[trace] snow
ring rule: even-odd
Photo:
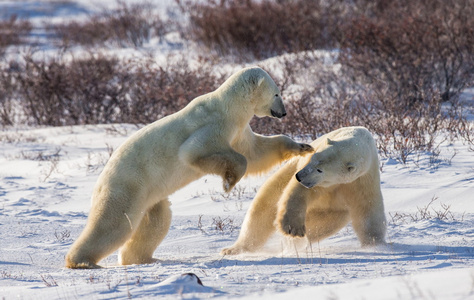
[[[171,196],[173,219],[168,235],[155,252],[157,263],[146,265],[118,266],[116,252],[100,263],[106,268],[95,270],[72,270],[64,268],[64,256],[85,225],[89,209],[92,189],[111,152],[139,127],[127,124],[89,126],[4,128],[0,135],[0,299],[49,299],[174,298],[195,299],[208,298],[231,299],[302,299],[474,299],[474,156],[468,145],[460,143],[442,144],[440,159],[431,163],[429,154],[425,154],[405,166],[392,159],[382,159],[382,186],[388,223],[387,245],[362,249],[350,225],[318,244],[306,245],[305,240],[291,240],[276,234],[260,253],[223,257],[218,252],[236,240],[246,211],[259,187],[271,174],[243,179],[231,193],[224,194],[220,177],[207,176],[187,186]],[[36,5],[48,3],[53,8],[30,16],[37,19],[78,17],[97,8],[89,0],[52,2],[28,1],[5,1],[0,4],[2,11],[19,10],[26,14]],[[174,1],[155,1],[164,9]],[[202,280],[203,286],[192,276],[186,273],[194,273]],[[68,9],[59,9],[54,3],[66,4]],[[104,1],[101,5],[114,5],[115,1]]]
[[[91,190],[110,152],[138,128],[132,124],[88,126],[29,128],[3,131],[0,140],[0,240],[0,295],[6,299],[64,299],[88,297],[93,299],[166,297],[173,295],[185,298],[232,297],[293,298],[299,295],[321,295],[322,299],[416,299],[431,295],[436,299],[474,299],[474,220],[472,194],[474,190],[474,160],[466,145],[458,144],[445,146],[456,149],[457,155],[448,163],[441,163],[437,168],[389,163],[384,164],[382,175],[382,190],[385,200],[388,223],[387,245],[374,248],[361,248],[351,227],[346,227],[333,237],[307,248],[303,240],[298,243],[276,235],[261,253],[223,257],[218,252],[235,241],[246,210],[259,187],[269,175],[246,178],[228,195],[223,192],[220,178],[205,176],[171,196],[173,219],[169,234],[155,252],[158,262],[150,265],[118,266],[116,253],[101,263],[108,268],[97,270],[70,270],[63,267],[64,255],[85,224],[90,204]],[[198,275],[206,288],[196,286],[194,282],[181,282],[179,288],[169,283],[185,272]],[[441,220],[434,216],[442,210],[449,204],[449,215]],[[415,217],[427,207],[431,218]],[[215,228],[219,222],[224,225],[222,231]]]

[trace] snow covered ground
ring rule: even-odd
[[[110,153],[138,128],[133,125],[110,125],[31,128],[6,128],[0,134],[0,299],[32,299],[195,298],[288,299],[443,299],[474,299],[474,152],[461,143],[442,145],[439,160],[433,163],[427,153],[408,166],[389,159],[382,159],[382,186],[388,223],[387,245],[374,248],[361,248],[351,226],[346,227],[336,235],[310,247],[302,241],[295,241],[276,235],[261,253],[222,257],[218,251],[236,241],[245,212],[258,189],[269,175],[245,178],[229,195],[223,193],[220,178],[207,175],[171,196],[173,219],[169,234],[155,252],[158,262],[150,265],[118,266],[116,253],[100,263],[107,268],[96,270],[70,270],[63,267],[65,253],[84,227],[90,206],[90,196],[96,180]],[[31,17],[43,18],[79,16],[91,10],[93,0],[74,1],[4,1],[0,3],[1,11],[22,12],[41,11]],[[184,273],[195,273],[202,281],[203,287],[191,276]],[[40,5],[52,5],[50,10],[32,9]],[[60,9],[50,3],[63,3],[66,8]],[[156,0],[161,5],[173,2]]]
[[[437,169],[403,165],[383,159],[382,188],[385,200],[388,223],[387,246],[361,249],[350,226],[321,243],[306,247],[276,235],[262,253],[229,257],[221,257],[218,250],[235,242],[246,210],[256,191],[267,176],[245,178],[230,195],[223,194],[219,177],[209,176],[194,182],[171,197],[174,217],[169,234],[154,254],[160,261],[153,265],[116,266],[116,253],[101,264],[108,267],[100,270],[71,270],[63,268],[64,255],[85,224],[93,185],[110,152],[137,128],[131,125],[101,125],[54,128],[30,128],[5,131],[1,134],[0,159],[0,268],[0,295],[6,299],[65,299],[86,297],[96,299],[122,297],[145,298],[153,296],[212,297],[231,297],[293,298],[299,295],[321,295],[321,299],[459,299],[474,298],[474,162],[471,152],[463,145],[448,146],[458,152],[450,161],[441,163]],[[189,272],[197,274],[208,289],[195,285],[163,285],[166,279]]]

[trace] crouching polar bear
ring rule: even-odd
[[[345,127],[329,133],[317,139],[311,144],[316,151],[312,156],[294,159],[290,161],[267,180],[258,192],[246,215],[238,239],[233,246],[222,250],[221,254],[228,255],[256,251],[264,246],[269,237],[278,229],[284,234],[295,237],[306,236],[310,243],[318,241],[334,234],[351,221],[359,240],[363,246],[384,243],[386,225],[383,200],[380,187],[379,162],[375,143],[369,131],[362,127]]]
[[[114,153],[104,168],[93,191],[90,214],[85,228],[66,256],[66,268],[97,268],[99,261],[121,247],[119,263],[124,265],[129,264],[151,263],[156,260],[152,258],[154,251],[168,232],[171,220],[170,204],[167,197],[182,187],[206,174],[216,174],[222,177],[225,191],[229,192],[245,174],[260,173],[295,155],[303,155],[314,151],[310,145],[298,143],[283,135],[266,137],[253,133],[248,123],[254,115],[259,116],[283,117],[286,113],[279,90],[269,75],[263,70],[257,67],[243,69],[232,76],[215,91],[196,98],[180,111],[157,121],[136,132],[120,147]]]

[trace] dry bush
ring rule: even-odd
[[[336,71],[322,68],[323,64],[319,58],[307,53],[301,58],[290,57],[274,69],[283,69],[283,76],[276,76],[277,82],[286,92],[288,115],[279,124],[265,119],[253,120],[252,125],[259,132],[280,132],[311,139],[343,126],[359,125],[367,127],[375,136],[381,154],[406,163],[417,153],[428,153],[434,157],[439,155],[439,145],[446,140],[463,140],[473,146],[474,129],[465,118],[463,107],[458,100],[461,90],[474,84],[474,30],[473,7],[464,0],[451,0],[447,3],[441,1],[430,2],[388,1],[369,2],[359,1],[359,11],[355,10],[352,17],[342,20],[340,40],[343,46],[336,62],[341,65],[341,71]],[[296,92],[291,92],[291,85],[301,86]],[[302,81],[303,77],[311,80]]]
[[[362,85],[344,77],[338,68],[324,67],[327,58],[308,53],[298,56],[288,56],[280,61],[280,65],[274,66],[273,69],[284,71],[277,75],[273,74],[278,86],[282,86],[282,95],[286,98],[287,116],[280,122],[266,118],[252,120],[252,127],[255,131],[267,134],[282,133],[309,140],[315,139],[323,134],[344,126],[365,126],[374,134],[378,148],[382,156],[396,159],[406,164],[412,158],[417,162],[413,154],[428,153],[434,157],[439,155],[439,145],[445,141],[462,140],[473,145],[474,129],[465,118],[462,106],[457,102],[446,104],[437,90],[424,89],[425,100],[415,102],[409,105],[399,99],[398,95],[382,83],[375,85]]]
[[[342,45],[341,62],[352,72],[356,80],[362,80],[371,84],[384,83],[391,93],[397,96],[397,101],[402,101],[407,106],[419,101],[431,101],[430,91],[439,93],[443,101],[456,101],[461,91],[465,88],[474,84],[474,17],[474,7],[470,0],[458,0],[410,1],[406,0],[381,1],[365,1],[365,9],[346,21],[342,29]]]
[[[338,128],[346,126],[364,126],[372,132],[376,138],[377,146],[382,156],[396,159],[403,163],[408,163],[410,155],[417,153],[431,153],[434,157],[440,154],[435,150],[447,139],[453,140],[472,136],[472,128],[466,127],[466,120],[461,114],[459,106],[452,106],[444,109],[438,97],[436,104],[434,100],[428,105],[424,103],[417,103],[415,107],[408,108],[386,95],[381,97],[366,91],[361,91],[356,95],[348,95],[343,98],[330,100],[325,102],[313,101],[319,96],[307,91],[301,98],[291,100],[288,104],[288,114],[283,123],[283,131],[294,136],[306,136],[312,139]],[[452,115],[457,115],[453,119]]]
[[[13,45],[17,45],[22,43],[25,36],[31,31],[32,27],[31,23],[26,20],[20,20],[14,15],[8,20],[0,20],[0,57],[4,55],[7,47]]]
[[[458,217],[450,210],[451,206],[440,202],[440,208],[437,209],[433,207],[433,203],[438,200],[438,196],[434,196],[431,200],[426,206],[422,207],[417,207],[417,211],[413,213],[405,213],[401,212],[389,213],[391,219],[391,223],[395,225],[404,224],[411,222],[415,222],[422,221],[431,220],[447,222],[454,222],[463,221],[464,217],[464,213]]]
[[[133,75],[133,84],[130,83],[127,91],[129,98],[135,101],[129,101],[127,107],[122,107],[122,112],[128,119],[135,120],[135,123],[147,123],[158,118],[164,117],[181,109],[194,98],[214,90],[224,81],[224,76],[215,74],[209,64],[201,63],[197,68],[193,68],[183,59],[178,57],[176,60],[171,58],[167,59],[167,65],[163,66],[158,66],[154,61],[150,61],[128,71]]]
[[[162,20],[158,14],[153,12],[153,6],[147,2],[129,4],[119,0],[117,9],[109,10],[104,10],[97,15],[90,16],[87,21],[83,22],[72,21],[66,24],[62,24],[54,25],[50,27],[61,39],[63,45],[79,44],[87,46],[100,45],[108,43],[122,47],[134,46],[135,47],[140,47],[152,37],[155,36],[161,38],[170,31],[172,22]]]
[[[363,8],[342,26],[341,53],[339,61],[343,67],[343,72],[350,77],[357,92],[357,99],[352,99],[351,109],[362,123],[378,136],[378,146],[382,153],[390,157],[395,157],[405,164],[409,155],[416,152],[427,151],[436,156],[436,150],[442,141],[441,135],[451,139],[462,139],[472,145],[474,133],[472,127],[465,119],[463,108],[459,101],[459,96],[462,90],[474,84],[474,7],[469,4],[469,0],[429,1],[416,1],[398,0],[389,2],[380,0],[374,2],[361,0]]]
[[[227,0],[221,1],[209,0],[203,1],[175,0],[189,17],[190,23],[188,30],[189,36],[211,49],[215,49],[222,54],[228,54],[235,51],[241,54],[250,53],[258,58],[267,57],[277,54],[312,49],[333,47],[337,18],[341,9],[338,1],[273,0]]]
[[[91,54],[82,58],[74,58],[67,60],[60,56],[47,60],[38,60],[27,54],[17,70],[9,73],[16,85],[15,93],[6,95],[6,99],[16,98],[24,112],[26,122],[32,125],[50,125],[54,126],[107,123],[150,123],[161,117],[176,112],[197,96],[215,90],[222,80],[222,76],[214,75],[209,65],[202,64],[193,69],[181,59],[168,59],[166,65],[161,66],[151,60],[144,61],[124,60],[99,54]],[[4,110],[8,109],[5,101]],[[1,85],[9,83],[0,81]],[[2,125],[8,125],[7,121]]]
[[[5,62],[0,69],[0,125],[4,126],[13,125],[15,120],[15,96],[17,92],[18,88],[13,75],[17,66],[13,61]]]
[[[86,59],[73,59],[71,63],[65,63],[60,56],[49,60],[36,60],[29,54],[24,57],[25,62],[21,69],[15,74],[19,87],[19,96],[28,123],[34,125],[49,125],[56,126],[82,124],[91,124],[103,122],[107,123],[117,121],[117,106],[123,95],[122,87],[117,82],[121,67],[117,59],[103,56],[91,56]]]

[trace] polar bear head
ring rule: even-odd
[[[312,144],[316,151],[305,164],[300,171],[296,173],[296,179],[304,186],[308,188],[319,187],[328,187],[339,184],[346,184],[354,181],[368,172],[374,160],[378,160],[374,142],[370,134],[364,127],[350,127],[348,128],[343,128],[345,132],[342,135],[336,136],[337,140],[333,140],[326,136],[316,140]]]
[[[255,106],[255,110],[254,112],[257,117],[261,117],[268,116],[277,118],[281,118],[285,116],[286,112],[281,95],[280,91],[271,77],[263,70],[259,68],[253,70],[255,74],[257,84],[253,92],[252,96],[251,101]]]
[[[250,107],[253,108],[253,114],[259,117],[270,116],[268,117],[282,118],[287,114],[281,97],[281,93],[277,86],[269,74],[259,67],[248,67],[250,68],[245,68],[232,75],[221,87],[224,93],[228,92],[233,95],[229,98],[233,101],[237,101],[241,100],[247,103],[239,103],[239,107],[247,106],[250,101]]]

